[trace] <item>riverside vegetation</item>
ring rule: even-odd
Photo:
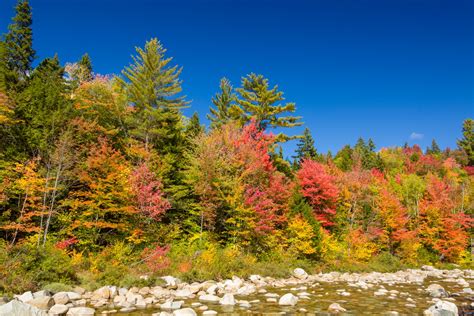
[[[182,109],[191,106],[182,92],[180,76],[183,69],[175,65],[158,39],[145,42],[119,77],[95,74],[87,53],[78,62],[61,65],[57,56],[44,59],[35,67],[31,8],[27,0],[19,0],[11,26],[0,42],[0,292],[6,295],[43,289],[59,292],[77,284],[90,291],[109,284],[121,287],[156,286],[162,275],[172,275],[186,282],[229,279],[235,276],[245,278],[255,274],[276,278],[288,276],[292,269],[299,266],[312,273],[323,271],[393,271],[428,264],[444,268],[469,268],[472,264],[469,242],[472,231],[474,156],[474,120],[466,119],[462,126],[463,135],[456,149],[440,149],[435,141],[424,151],[417,145],[376,149],[373,141],[360,139],[355,146],[344,146],[337,154],[317,152],[309,129],[299,136],[292,136],[292,128],[302,124],[294,103],[286,102],[281,91],[262,75],[252,74],[243,77],[239,88],[223,78],[211,103],[208,129],[201,125],[197,113],[188,118],[182,114]],[[299,144],[292,160],[283,157],[282,144],[293,139]]]

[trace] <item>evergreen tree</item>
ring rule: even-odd
[[[24,81],[28,76],[32,69],[32,63],[35,58],[35,51],[33,47],[32,16],[31,8],[29,4],[28,0],[19,0],[16,6],[16,16],[12,19],[13,23],[9,25],[9,31],[5,36],[6,54],[5,54],[7,66],[12,73],[11,75],[15,75],[17,81]],[[17,83],[14,81],[13,85]]]
[[[220,82],[220,92],[215,95],[212,99],[212,103],[214,104],[215,108],[210,107],[210,112],[207,116],[210,121],[210,125],[211,129],[218,128],[227,123],[234,120],[238,119],[238,109],[236,103],[236,96],[234,92],[233,93],[233,88],[229,80],[223,77]]]
[[[287,114],[295,112],[296,108],[295,103],[288,103],[280,104],[279,102],[284,101],[283,92],[279,91],[277,85],[270,89],[268,80],[261,75],[257,75],[252,73],[246,77],[242,78],[242,87],[237,89],[240,97],[237,101],[240,106],[240,110],[241,121],[245,123],[251,120],[255,120],[260,129],[264,130],[268,128],[287,127],[293,127],[303,125],[300,121],[301,117],[292,116]],[[290,137],[282,133],[277,138],[278,141],[286,141],[297,137]]]
[[[353,163],[352,154],[353,156],[353,149],[349,146],[351,145],[346,145],[338,152],[334,158],[334,162],[336,166],[340,169],[344,171],[348,171],[352,169]]]
[[[20,130],[19,135],[26,151],[33,156],[40,155],[45,156],[53,145],[58,135],[71,113],[72,108],[70,101],[65,98],[66,84],[63,77],[64,69],[63,70],[56,55],[54,58],[47,58],[41,62],[38,66],[32,73],[30,83],[18,97],[17,105],[15,109],[15,114],[22,123],[17,126]]]
[[[463,127],[462,131],[463,135],[463,138],[459,140],[458,141],[457,143],[459,148],[465,152],[468,158],[468,166],[474,166],[474,120],[470,119],[466,119],[463,123]]]
[[[309,129],[307,127],[304,131],[303,135],[299,140],[297,144],[296,154],[297,155],[292,158],[295,158],[298,164],[301,160],[306,159],[318,160],[319,156],[316,149],[314,145],[314,140]]]
[[[88,54],[86,52],[81,58],[78,63],[78,65],[82,71],[82,80],[85,81],[89,81],[93,79],[93,69],[91,60]]]
[[[169,66],[172,58],[165,58],[166,48],[155,38],[147,42],[144,49],[136,48],[138,55],[133,57],[133,63],[127,67],[122,72],[127,81],[121,80],[126,89],[128,100],[134,108],[134,117],[131,123],[133,136],[143,141],[147,150],[151,144],[162,153],[176,150],[176,144],[182,136],[182,127],[180,110],[185,104],[184,97],[176,95],[182,92],[180,76],[182,69],[175,66]]]
[[[441,153],[441,149],[440,148],[435,140],[436,139],[433,139],[431,145],[431,147],[428,147],[426,151],[427,154],[439,154]]]
[[[188,139],[193,139],[205,131],[204,127],[200,122],[199,116],[197,112],[194,112],[194,113],[188,121],[185,128],[185,134]]]

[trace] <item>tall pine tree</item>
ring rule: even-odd
[[[238,119],[238,114],[239,112],[236,103],[236,96],[234,92],[233,93],[233,88],[229,80],[223,77],[220,82],[220,92],[215,95],[212,99],[212,102],[215,108],[210,107],[210,112],[207,116],[210,121],[210,128],[218,128],[227,123],[234,120]]]
[[[291,115],[296,109],[295,103],[279,103],[285,100],[283,96],[283,92],[279,91],[277,86],[270,88],[268,79],[253,73],[241,79],[243,87],[236,89],[240,96],[237,101],[240,106],[240,110],[241,121],[245,123],[251,120],[255,121],[260,129],[263,130],[270,128],[285,128],[303,125],[300,121],[301,117]],[[285,141],[296,138],[296,136],[291,137],[281,132],[276,139],[279,141]]]
[[[463,123],[462,134],[463,132],[463,138],[459,140],[458,141],[457,143],[459,148],[465,152],[468,158],[468,166],[474,166],[474,120],[470,119],[466,119]]]
[[[297,144],[296,155],[296,156],[292,157],[295,159],[297,164],[298,164],[304,159],[309,159],[316,160],[320,157],[319,156],[316,149],[314,145],[314,140],[308,127],[304,131],[302,138],[300,138]]]

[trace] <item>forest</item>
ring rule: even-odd
[[[283,93],[272,81],[260,74],[247,74],[236,86],[223,77],[209,105],[209,127],[202,124],[197,113],[190,117],[183,116],[183,109],[193,106],[182,91],[181,66],[175,64],[160,41],[154,37],[139,47],[120,75],[112,76],[95,73],[92,59],[86,53],[79,61],[62,64],[57,55],[37,61],[33,43],[32,12],[28,0],[20,0],[10,26],[0,41],[0,293],[13,293],[45,287],[56,288],[70,284],[81,284],[89,289],[105,284],[133,284],[146,281],[140,275],[155,277],[170,274],[186,280],[201,280],[253,274],[283,275],[298,265],[312,271],[380,270],[385,271],[428,264],[449,267],[472,267],[471,243],[474,203],[474,121],[467,118],[458,125],[462,135],[454,149],[441,149],[434,139],[429,149],[405,145],[377,150],[373,140],[360,138],[354,146],[346,145],[336,153],[320,153],[309,129],[299,136],[289,136],[284,132],[303,124],[294,103],[286,101]],[[297,141],[297,149],[293,157],[284,157],[282,147],[289,140]]]

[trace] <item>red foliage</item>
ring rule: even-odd
[[[76,244],[79,240],[75,237],[73,237],[59,242],[55,244],[55,247],[59,249],[63,250],[67,248],[72,245]]]
[[[162,246],[157,245],[153,248],[145,248],[142,253],[143,260],[149,269],[153,272],[157,272],[165,269],[169,267],[171,263],[170,258],[166,257],[170,250],[170,245]]]
[[[317,162],[310,160],[304,160],[301,164],[301,169],[299,170],[297,175],[303,196],[307,198],[314,210],[316,218],[320,221],[323,226],[327,227],[333,225],[332,219],[336,212],[335,209],[338,193],[338,189],[334,183],[334,177],[326,172],[323,165]]]
[[[138,205],[138,209],[141,214],[148,216],[155,220],[159,220],[162,215],[171,207],[169,201],[164,198],[162,190],[162,184],[148,167],[146,163],[142,163],[131,175],[131,184],[136,204]]]

